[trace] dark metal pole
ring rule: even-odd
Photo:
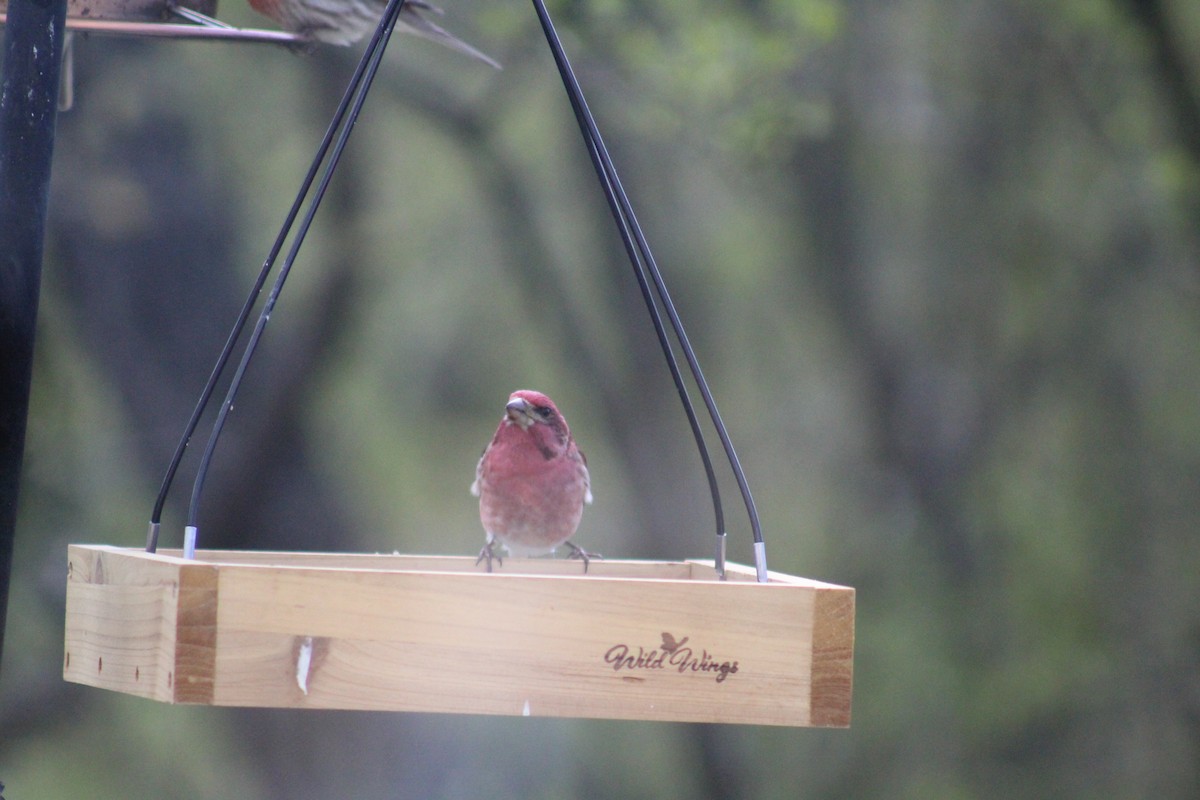
[[[66,0],[10,0],[4,39],[3,78],[0,87],[0,651],[2,655],[15,534],[17,500],[26,429],[45,222],[63,44]]]

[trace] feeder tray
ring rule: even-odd
[[[752,568],[727,563],[727,581],[718,580],[711,562],[593,561],[585,575],[578,560],[508,559],[490,575],[473,558],[201,550],[189,561],[178,552],[71,544],[68,569],[64,679],[165,702],[225,706],[376,710],[840,727],[850,724],[855,594],[854,589],[775,573],[760,584]]]
[[[155,552],[161,506],[183,452],[282,244],[322,162],[329,177],[365,97],[400,6],[389,4],[287,220],[190,420],[155,506],[146,550],[82,545],[69,546],[64,679],[165,702],[225,706],[372,710],[841,727],[850,725],[855,595],[851,588],[767,572],[763,540],[749,491],[686,336],[541,0],[534,2],[635,271],[690,419],[712,485],[715,518],[722,519],[714,474],[645,273],[649,273],[738,479],[754,533],[756,569],[725,563],[723,576],[708,562],[593,561],[587,573],[579,561],[507,559],[491,574],[473,558],[193,550],[201,488],[220,429],[327,181],[319,182],[289,256],[278,273],[216,421],[195,481],[184,540],[188,559],[178,551]],[[193,29],[224,31],[201,19]],[[118,0],[136,4],[160,0]]]

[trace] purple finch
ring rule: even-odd
[[[283,29],[315,41],[341,45],[349,45],[363,38],[376,29],[387,6],[387,0],[247,0],[253,9],[277,22]],[[445,12],[424,0],[408,0],[397,17],[396,30],[431,40],[473,57],[499,69],[500,64],[430,21],[425,15],[430,13],[440,15]]]
[[[494,547],[498,541],[514,556],[548,554],[564,543],[571,549],[570,557],[582,558],[586,572],[590,554],[568,541],[578,528],[584,504],[591,503],[590,478],[585,458],[576,445],[565,420],[549,397],[536,391],[518,390],[509,397],[502,420],[478,463],[471,492],[480,498],[480,518],[486,533],[486,543],[476,563],[486,559],[488,572],[492,570],[492,560],[502,561]]]

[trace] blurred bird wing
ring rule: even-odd
[[[585,490],[584,503],[589,506],[593,501],[593,495],[590,488],[590,473],[587,466],[587,461],[582,451],[577,450],[579,455],[585,484]]]
[[[407,0],[406,7],[413,10],[426,11],[442,16],[446,13],[442,8],[424,0]]]
[[[493,59],[422,16],[420,11],[431,11],[439,14],[443,13],[441,9],[426,3],[408,0],[396,26],[406,32],[438,43],[475,58],[497,69],[502,69],[501,65]]]
[[[474,497],[479,497],[481,489],[480,484],[482,475],[484,459],[486,456],[486,448],[484,454],[477,463],[475,479],[470,487],[470,492]]]

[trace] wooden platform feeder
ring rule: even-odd
[[[64,669],[66,680],[167,702],[235,706],[437,712],[842,727],[850,724],[855,590],[775,573],[760,584],[752,569],[728,563],[726,581],[717,580],[711,562],[593,561],[586,576],[578,560],[508,559],[491,575],[466,557],[201,551],[190,561],[173,552],[71,544],[69,553]]]
[[[68,555],[64,679],[164,702],[223,706],[400,711],[839,727],[850,725],[855,595],[851,588],[773,573],[760,582],[754,569],[728,563],[723,581],[710,562],[593,561],[586,575],[579,560],[507,559],[491,574],[470,558],[390,555],[199,551],[187,560],[178,552],[71,544]],[[295,43],[293,33],[234,29],[207,18],[216,0],[184,0],[186,8],[156,0],[72,0],[67,28],[110,33]],[[582,109],[581,130],[597,157],[605,191],[632,253],[629,231],[639,229],[631,209],[612,194],[619,181],[593,126],[585,125],[586,105],[546,16],[543,24],[573,101]],[[344,103],[334,119],[334,128],[347,123]],[[671,317],[682,348],[688,352],[681,326]],[[671,305],[660,279],[655,280],[660,298]],[[192,436],[197,416],[181,441]]]

